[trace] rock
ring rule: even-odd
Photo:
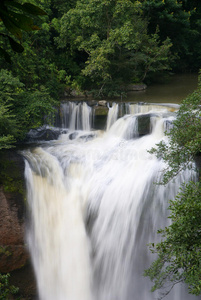
[[[26,248],[24,244],[24,225],[18,217],[18,208],[16,204],[9,203],[9,197],[6,198],[4,193],[2,185],[0,188],[0,208],[1,206],[0,215],[0,272],[9,272],[24,266],[28,258],[28,254]]]
[[[147,89],[147,85],[145,84],[130,84],[126,86],[126,90],[129,91],[143,91]]]
[[[58,139],[58,138],[60,134],[61,133],[59,129],[55,128],[51,128],[44,126],[41,127],[36,129],[31,129],[27,134],[25,140],[25,142],[30,142],[43,141],[47,141],[54,140]]]
[[[150,119],[151,115],[149,114],[144,114],[146,115],[142,115],[138,116],[138,130],[139,136],[142,136],[150,133]]]
[[[69,135],[69,139],[72,140],[76,139],[77,135],[78,137],[78,132],[74,132]]]
[[[87,105],[92,107],[98,104],[96,100],[89,100],[91,101],[87,101]]]
[[[94,109],[94,116],[107,116],[109,108],[108,110],[108,107],[104,106],[106,107],[102,106],[95,106]]]
[[[79,137],[81,140],[89,141],[90,140],[94,139],[95,135],[96,134],[89,134],[87,135],[83,135]]]
[[[107,106],[107,101],[105,100],[100,100],[102,101],[98,101],[98,105],[101,106]]]
[[[36,299],[36,285],[31,265],[30,264],[30,258],[24,241],[25,221],[25,204],[24,199],[25,195],[24,176],[24,160],[20,154],[18,154],[16,150],[5,150],[0,152],[0,272],[5,273],[10,273],[10,283],[20,288],[19,294],[23,296],[27,300],[31,300]]]
[[[24,197],[25,192],[24,189],[24,161],[21,155],[19,155],[16,151],[12,150],[1,151],[0,162],[0,171],[1,169],[0,178],[0,272],[9,272],[13,270],[17,269],[25,265],[29,255],[28,255],[24,241],[24,214],[25,210]]]
[[[108,113],[108,109],[109,110],[107,106],[96,106],[92,109],[94,109],[94,118],[93,127],[94,129],[98,129],[102,130],[105,129],[106,125],[107,117]]]

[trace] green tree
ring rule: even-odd
[[[30,15],[38,16],[36,15],[45,15],[46,13],[40,8],[30,3],[21,3],[17,1],[13,0],[7,1],[9,0],[1,0],[0,5],[0,20],[4,25],[7,32],[0,32],[1,37],[8,39],[11,47],[14,51],[19,53],[23,52],[23,46],[18,42],[22,40],[22,31],[30,31],[37,30],[40,28],[35,25],[33,20]],[[0,47],[0,52],[4,57],[7,61],[11,62],[9,54],[5,50],[4,48]],[[15,38],[19,39],[17,42]]]
[[[10,148],[16,140],[21,140],[25,137],[25,133],[31,128],[38,127],[44,124],[44,117],[48,118],[54,110],[55,102],[44,87],[39,90],[31,91],[26,89],[24,84],[20,81],[18,77],[14,77],[11,71],[9,71],[2,69],[0,72],[0,149],[5,148]]]
[[[164,229],[157,231],[162,237],[162,241],[155,245],[150,243],[150,248],[152,252],[157,254],[157,258],[145,272],[145,276],[149,276],[154,283],[152,291],[162,288],[166,290],[162,294],[161,298],[165,295],[179,282],[184,282],[188,285],[189,293],[197,295],[201,295],[201,273],[200,269],[201,259],[201,222],[200,218],[201,210],[201,183],[199,179],[197,182],[184,183],[180,191],[175,200],[170,200],[170,217],[172,224]],[[201,77],[200,75],[198,89],[194,92],[182,102],[178,115],[173,127],[168,135],[169,139],[168,145],[163,142],[159,143],[156,148],[152,149],[151,152],[156,154],[157,157],[164,160],[167,164],[162,183],[165,184],[183,170],[195,168],[192,162],[195,158],[201,154],[201,124],[200,120],[201,114]]]
[[[27,130],[42,125],[45,117],[47,123],[48,117],[54,109],[52,108],[57,104],[54,99],[58,100],[62,93],[68,77],[65,71],[57,67],[56,57],[58,56],[53,41],[55,34],[55,29],[57,22],[51,9],[52,1],[46,1],[42,3],[44,10],[50,14],[48,15],[40,8],[38,8],[38,2],[34,0],[31,4],[25,3],[19,3],[16,1],[13,0],[9,1],[2,1],[3,8],[1,14],[5,12],[9,19],[1,19],[5,22],[0,22],[0,29],[1,35],[0,46],[7,59],[11,63],[5,62],[4,56],[0,56],[0,92],[1,96],[0,103],[0,148],[8,148],[12,146],[14,142],[23,139]],[[21,47],[19,52],[18,48],[12,47],[14,42],[16,47]],[[34,21],[39,25],[35,26]],[[21,44],[23,39],[23,48]],[[35,16],[33,21],[32,16]]]
[[[171,43],[169,39],[165,39],[162,44],[156,32],[152,35],[147,35],[147,23],[141,18],[141,2],[126,0],[128,1],[116,0],[112,1],[106,0],[78,0],[75,8],[71,9],[65,14],[61,20],[60,36],[57,40],[60,47],[68,47],[75,56],[77,52],[82,59],[78,62],[81,71],[79,75],[82,89],[94,89],[98,90],[99,97],[108,94],[107,90],[113,91],[117,89],[123,89],[126,84],[140,82],[145,79],[148,73],[167,70],[169,67],[170,58],[169,53]]]
[[[181,1],[169,0],[141,0],[144,17],[148,18],[149,23],[148,28],[148,33],[154,33],[158,26],[160,30],[159,35],[162,40],[168,37],[170,38],[173,44],[172,49],[173,54],[178,57],[173,66],[175,70],[184,71],[188,70],[193,71],[199,71],[201,53],[200,50],[200,29],[201,24],[200,20],[201,12],[201,3],[198,1],[185,0]]]

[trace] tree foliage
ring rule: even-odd
[[[62,17],[61,22],[60,38],[58,40],[59,47],[64,47],[69,46],[72,52],[78,51],[83,57],[83,61],[80,64],[81,74],[84,76],[82,89],[95,88],[99,90],[99,95],[103,96],[107,89],[111,89],[112,85],[115,90],[115,85],[122,89],[125,84],[140,82],[145,79],[148,73],[167,70],[169,68],[170,56],[170,48],[172,45],[168,38],[162,41],[160,40],[157,32],[151,35],[147,35],[147,22],[142,17],[141,3],[138,1],[128,1],[117,0],[113,1],[91,0],[80,0],[76,2],[76,7],[70,10]]]
[[[3,23],[8,33],[1,33],[0,35],[4,38],[8,38],[11,48],[16,52],[21,53],[24,49],[22,45],[11,36],[12,35],[19,40],[22,40],[22,31],[28,31],[37,30],[40,28],[35,25],[33,20],[30,15],[38,16],[36,15],[46,15],[45,11],[31,3],[21,3],[17,1],[13,0],[1,0],[0,5],[0,19]],[[0,52],[8,62],[11,62],[9,54],[5,50],[4,48],[0,47]]]
[[[150,277],[150,278],[154,283],[152,291],[163,288],[160,299],[167,295],[174,286],[176,284],[180,282],[185,282],[188,286],[189,293],[197,295],[201,295],[201,282],[200,278],[201,274],[200,268],[201,258],[201,238],[200,234],[201,230],[201,221],[200,217],[201,211],[201,188],[200,183],[191,182],[185,185],[184,185],[174,201],[170,201],[170,216],[172,224],[164,229],[158,231],[162,238],[161,242],[155,245],[151,244],[150,248],[153,253],[157,253],[158,258],[154,261],[149,269],[145,271],[145,275]]]
[[[160,30],[159,36],[163,40],[168,37],[171,39],[173,46],[171,50],[173,54],[177,57],[176,62],[174,62],[174,69],[178,71],[184,71],[188,70],[195,71],[199,71],[201,59],[200,54],[200,29],[201,24],[200,20],[201,12],[201,4],[199,1],[185,0],[181,1],[169,0],[141,0],[142,4],[144,16],[148,18],[149,22],[148,31],[152,34],[158,26]]]
[[[152,291],[163,288],[161,299],[171,290],[176,283],[181,282],[186,282],[190,294],[201,295],[201,273],[200,269],[201,257],[201,222],[200,218],[201,210],[201,183],[199,179],[197,182],[192,181],[188,183],[184,183],[180,191],[175,200],[170,200],[170,217],[172,224],[164,229],[159,230],[158,233],[161,234],[162,241],[155,245],[150,243],[150,248],[152,252],[157,254],[157,258],[145,272],[145,276],[149,276],[154,283]],[[158,158],[163,159],[167,164],[167,168],[164,175],[163,184],[174,178],[181,170],[188,168],[193,168],[192,160],[201,153],[201,82],[199,82],[198,89],[184,100],[181,105],[178,115],[173,127],[168,134],[169,140],[168,144],[161,142],[151,152],[156,154]]]
[[[154,148],[149,152],[155,153],[158,158],[164,160],[167,164],[167,168],[163,171],[165,171],[162,184],[165,184],[171,179],[184,169],[188,168],[192,168],[192,162],[195,158],[196,155],[200,155],[201,151],[201,120],[200,122],[201,114],[201,82],[199,82],[198,88],[191,94],[187,98],[183,100],[179,110],[177,114],[177,117],[173,124],[173,128],[165,134],[169,137],[169,142],[162,141],[158,144],[156,148]],[[200,75],[199,80],[201,79]]]

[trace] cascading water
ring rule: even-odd
[[[153,258],[146,246],[148,242],[156,242],[158,238],[156,234],[156,230],[167,225],[167,212],[168,200],[174,198],[182,182],[197,178],[195,172],[187,170],[179,174],[175,180],[166,186],[154,185],[155,181],[160,180],[164,166],[163,162],[158,160],[146,151],[152,147],[162,139],[167,142],[164,132],[173,116],[164,116],[164,110],[150,116],[152,133],[138,138],[139,130],[138,121],[140,114],[124,116],[118,120],[105,132],[79,132],[72,141],[69,133],[62,135],[59,140],[46,143],[44,147],[38,147],[32,150],[27,150],[23,153],[26,159],[26,176],[28,196],[29,218],[29,223],[27,231],[27,239],[36,275],[39,296],[39,300],[154,300],[158,295],[150,292],[150,281],[142,276],[143,270],[149,266]],[[178,286],[167,296],[167,300],[189,300],[195,298],[187,294],[184,287]]]
[[[118,110],[119,108],[117,103],[113,103],[111,108],[110,106],[109,109],[109,110],[107,118],[107,126],[106,130],[108,131],[109,129],[115,122],[118,118]]]
[[[69,102],[65,102],[61,103],[61,109],[60,107],[61,113],[61,124],[62,128],[68,128],[71,130],[89,130],[91,129],[92,117],[92,109],[85,102],[76,104],[78,103],[67,101]]]

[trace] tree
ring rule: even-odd
[[[201,12],[201,5],[199,1],[185,0],[181,1],[169,0],[141,0],[144,17],[147,17],[149,22],[148,29],[148,33],[154,33],[158,25],[160,30],[159,35],[162,40],[168,37],[171,39],[173,45],[171,50],[173,54],[177,57],[176,62],[173,66],[175,70],[184,71],[188,70],[193,71],[198,71],[200,64],[201,55],[200,48],[200,28],[201,24],[200,20]]]
[[[47,120],[49,115],[53,112],[53,108],[56,104],[55,99],[59,98],[59,90],[62,90],[62,85],[65,80],[65,72],[58,70],[54,60],[54,53],[51,39],[52,37],[50,31],[53,27],[48,25],[49,18],[44,11],[33,3],[23,3],[13,0],[3,0],[0,5],[0,16],[2,20],[0,23],[0,30],[2,39],[0,41],[0,52],[4,54],[0,58],[0,93],[1,97],[0,102],[0,149],[5,148],[10,148],[15,142],[23,139],[27,130],[43,125],[45,115]],[[37,19],[38,26],[34,25],[33,16],[39,16],[43,16]],[[8,63],[5,64],[5,57]],[[22,46],[22,36],[24,41]]]
[[[0,35],[4,38],[8,39],[10,43],[11,48],[16,52],[20,53],[24,50],[23,46],[10,35],[11,34],[19,40],[22,40],[22,31],[28,31],[37,30],[40,28],[33,24],[33,20],[30,15],[38,16],[36,15],[46,15],[46,12],[40,8],[30,3],[21,3],[17,1],[13,0],[1,0],[0,5],[0,19],[3,23],[8,33],[1,32]],[[4,48],[0,47],[0,52],[6,60],[10,62],[10,57]]]
[[[201,211],[201,183],[199,179],[197,182],[192,181],[188,183],[184,183],[180,191],[175,200],[170,200],[170,217],[172,224],[164,229],[157,231],[162,237],[162,241],[155,245],[150,243],[150,248],[152,252],[157,254],[157,258],[145,272],[145,276],[149,276],[154,283],[152,291],[163,288],[166,290],[162,293],[162,298],[179,282],[184,282],[188,285],[189,293],[197,295],[201,295],[201,273],[200,269],[201,259],[201,221],[200,217]],[[174,178],[178,173],[187,168],[193,169],[194,165],[191,161],[201,154],[201,123],[200,119],[201,115],[201,76],[199,76],[199,82],[198,89],[194,92],[182,102],[177,118],[172,129],[167,134],[169,138],[169,143],[160,142],[151,152],[156,154],[157,157],[163,159],[167,164],[163,180],[163,184]]]
[[[169,55],[171,44],[170,40],[166,39],[161,43],[157,32],[152,35],[147,35],[147,23],[141,18],[141,5],[139,1],[121,0],[98,0],[94,1],[90,0],[78,0],[75,7],[66,13],[61,20],[61,25],[60,36],[57,40],[60,47],[69,47],[72,53],[78,53],[82,59],[79,63],[82,79],[81,85],[82,89],[97,89],[99,96],[104,96],[109,91],[122,90],[126,84],[140,82],[145,79],[148,73],[167,70],[169,67],[170,56]]]

